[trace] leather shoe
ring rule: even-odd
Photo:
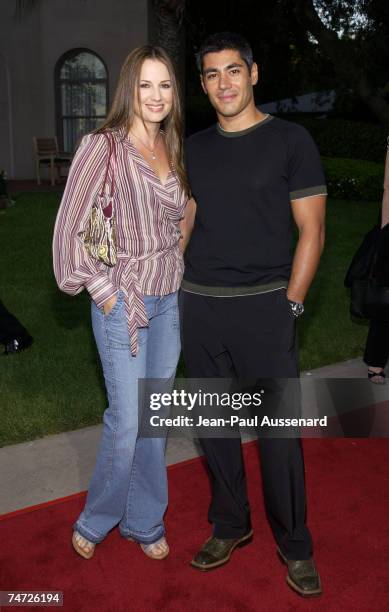
[[[207,571],[218,568],[228,562],[235,548],[244,546],[252,541],[253,534],[253,530],[251,530],[246,534],[240,538],[228,539],[221,539],[214,537],[209,538],[200,550],[191,561],[192,566],[203,571]]]
[[[285,557],[279,548],[278,553],[281,559],[288,566],[288,573],[286,577],[286,582],[291,588],[304,597],[321,595],[322,591],[320,577],[315,566],[314,560],[312,558],[305,560],[290,560]]]
[[[25,334],[25,336],[12,339],[5,344],[5,349],[3,355],[7,355],[21,352],[21,351],[26,349],[32,344],[33,340],[31,336]]]

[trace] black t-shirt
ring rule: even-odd
[[[246,287],[289,279],[292,260],[292,220],[290,200],[326,193],[325,180],[317,148],[308,132],[301,126],[272,116],[268,117],[246,130],[238,132],[226,132],[217,125],[191,136],[186,142],[186,163],[191,189],[197,204],[196,219],[186,258],[185,281],[206,286],[225,287]]]

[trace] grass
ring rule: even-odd
[[[51,242],[54,222],[58,205],[59,194],[32,193],[20,195],[14,208],[0,212],[0,242],[2,253],[2,266],[0,282],[0,296],[10,311],[18,317],[34,338],[33,347],[17,356],[0,357],[0,446],[33,439],[47,435],[98,423],[105,408],[105,398],[103,382],[89,322],[89,298],[85,292],[75,297],[66,296],[57,289],[52,271]],[[348,293],[343,287],[343,278],[350,259],[363,235],[376,221],[378,204],[338,201],[330,201],[328,215],[327,244],[320,268],[306,303],[306,313],[299,324],[301,365],[304,370],[360,355],[363,351],[367,326],[351,322],[348,312]],[[184,373],[181,364],[179,374]]]
[[[339,200],[329,200],[327,212],[326,237],[326,245],[317,274],[309,292],[305,305],[306,311],[299,324],[300,364],[303,371],[362,355],[364,349],[369,322],[351,318],[349,312],[349,291],[344,288],[343,283],[344,277],[352,257],[366,232],[377,222],[379,207],[378,203],[359,202]]]

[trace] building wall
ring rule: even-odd
[[[8,66],[4,57],[0,53],[0,171],[5,170],[9,177],[13,172],[13,159],[11,133],[12,123],[10,91],[10,78]]]
[[[57,60],[67,51],[80,47],[96,52],[105,62],[109,76],[109,94],[111,100],[121,65],[131,49],[148,41],[148,0],[48,0],[40,0],[36,7],[23,16],[19,22],[15,18],[15,1],[2,2],[2,17],[0,23],[0,170],[5,170],[10,178],[22,179],[35,177],[35,170],[32,141],[33,136],[47,137],[56,135],[55,94],[54,71]]]

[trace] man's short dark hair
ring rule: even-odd
[[[221,32],[210,35],[206,38],[201,45],[196,55],[196,62],[199,72],[202,73],[203,59],[207,53],[219,52],[228,49],[234,50],[238,51],[250,71],[253,64],[253,55],[251,47],[247,40],[241,34],[230,32]]]

